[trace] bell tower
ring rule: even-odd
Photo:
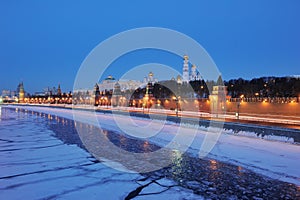
[[[189,59],[187,55],[184,56],[183,65],[183,77],[182,82],[184,82],[188,83],[189,81]]]

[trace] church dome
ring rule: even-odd
[[[104,79],[106,80],[114,80],[116,79],[112,76],[110,75],[106,78]]]

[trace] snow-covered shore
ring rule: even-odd
[[[293,144],[274,141],[270,141],[258,138],[236,136],[232,134],[227,134],[225,130],[221,135],[217,143],[208,156],[210,158],[231,163],[240,165],[261,174],[280,180],[300,185],[300,146]],[[156,120],[152,121],[147,119],[131,117],[131,123],[128,123],[128,117],[108,114],[88,112],[88,111],[43,107],[20,106],[20,108],[49,114],[67,118],[69,119],[73,119],[73,112],[76,112],[76,116],[83,116],[75,119],[87,123],[92,123],[94,114],[101,123],[101,128],[118,132],[121,129],[116,125],[115,120],[124,125],[125,123],[127,131],[128,129],[134,132],[130,134],[138,134],[139,130],[138,127],[146,127],[150,131],[157,132],[157,127],[161,127],[159,134],[150,138],[151,142],[163,147],[167,145],[174,136],[178,128],[178,124],[166,123]],[[206,134],[205,128],[202,128],[197,130],[196,136],[189,148],[188,151],[197,156],[202,143]],[[195,129],[185,126],[187,127],[180,127],[187,133],[192,133]],[[244,135],[252,134],[250,133],[245,133]]]

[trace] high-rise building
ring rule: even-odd
[[[23,82],[21,82],[18,87],[19,89],[19,103],[24,103],[24,100],[25,94]]]

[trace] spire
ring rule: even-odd
[[[60,84],[58,84],[57,95],[60,96],[61,96],[62,92],[61,91]]]
[[[219,75],[216,85],[219,86],[223,86],[224,84],[223,80],[222,79],[221,75]]]
[[[94,87],[94,95],[96,96],[100,95],[100,92],[98,84],[96,83]]]

